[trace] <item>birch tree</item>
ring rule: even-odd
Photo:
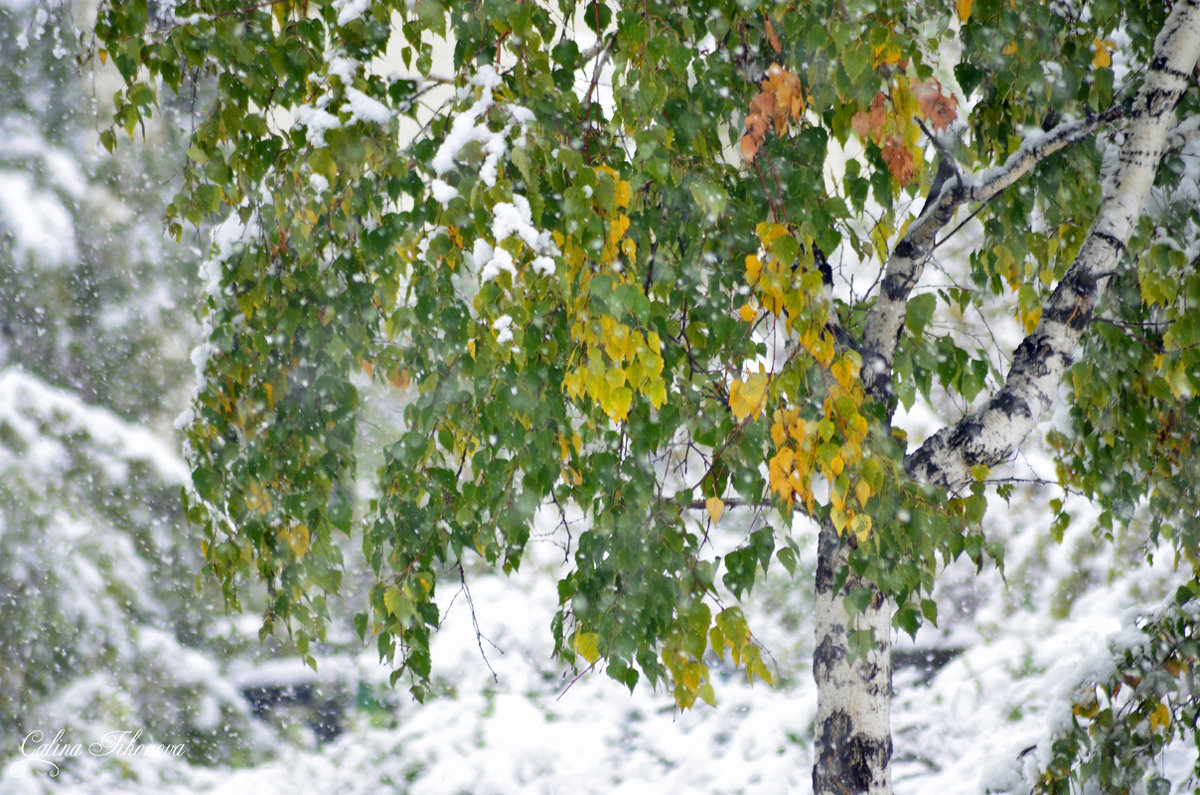
[[[773,678],[738,604],[770,565],[817,579],[815,792],[890,792],[890,637],[938,620],[933,590],[939,568],[961,557],[1002,566],[1004,548],[986,535],[987,498],[1012,495],[1008,464],[1059,403],[1070,411],[1047,438],[1059,461],[1058,488],[1082,491],[1102,508],[1098,534],[1149,509],[1151,537],[1171,542],[1183,567],[1200,566],[1195,484],[1199,289],[1195,151],[1200,10],[1195,3],[883,3],[441,2],[207,0],[174,4],[102,4],[94,54],[125,78],[106,146],[133,134],[162,96],[206,74],[216,87],[190,142],[183,189],[170,206],[170,231],[221,219],[199,311],[205,332],[186,429],[193,482],[187,496],[208,565],[234,606],[245,577],[264,580],[272,596],[263,632],[287,625],[303,653],[325,635],[326,595],[340,590],[343,538],[359,543],[376,582],[355,626],[420,699],[427,692],[438,583],[465,577],[464,560],[512,571],[521,565],[535,511],[559,511],[566,559],[551,629],[564,664],[670,690],[681,709],[716,699],[709,666],[728,655],[752,680]],[[388,384],[406,422],[373,474],[355,470],[360,396]],[[1075,738],[1040,780],[1051,790],[1083,777],[1109,781],[1087,754],[1104,711],[1082,705]],[[1158,690],[1128,693],[1160,741],[1182,728]],[[821,527],[817,571],[798,571],[794,520]],[[905,430],[918,403],[959,417],[923,440]],[[724,546],[710,528],[741,513],[749,529],[739,543]],[[1187,637],[1196,578],[1180,590],[1174,637]],[[1022,340],[1009,350],[987,324],[998,309]],[[1176,671],[1195,665],[1196,643],[1170,646]],[[1055,502],[1055,524],[1028,531],[1059,536],[1070,517]],[[374,483],[369,505],[352,498],[361,475]],[[1136,761],[1149,748],[1129,739],[1121,753]],[[951,267],[941,246],[951,240],[964,252]]]

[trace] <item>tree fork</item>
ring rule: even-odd
[[[1174,111],[1200,53],[1200,0],[1176,3],[1157,39],[1152,67],[1129,114],[1130,128],[1116,168],[1105,184],[1104,201],[1074,264],[1047,302],[1039,326],[1020,344],[1004,386],[977,411],[938,432],[906,459],[906,470],[914,480],[954,488],[969,482],[969,468],[976,463],[996,464],[1010,457],[1052,404],[1052,396],[1104,293],[1105,274],[1116,267],[1140,216],[1162,154],[1189,125],[1172,126]],[[819,693],[813,783],[814,793],[884,795],[891,792],[890,659],[891,602],[870,583],[850,574],[841,588],[834,590],[837,572],[848,564],[849,550],[830,528],[820,532],[816,585],[816,647],[813,670]],[[1101,122],[1125,115],[1118,108],[1094,118],[1062,127],[1053,146],[1022,147],[1005,165],[971,186],[956,178],[935,197],[890,257],[882,295],[869,316],[863,348],[863,379],[868,395],[875,400],[889,400],[891,368],[907,302],[938,229],[949,221],[957,204],[1002,190],[1051,151],[1091,133]],[[854,619],[854,629],[873,631],[873,646],[865,654],[851,659],[844,599],[857,586],[872,590],[871,605]]]

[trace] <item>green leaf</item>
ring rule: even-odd
[[[857,81],[872,63],[873,59],[873,53],[869,43],[859,41],[851,45],[842,52],[842,63],[851,80]]]
[[[719,217],[724,213],[727,197],[725,192],[719,184],[701,177],[691,182],[690,189],[697,204],[710,216]]]
[[[590,30],[597,35],[601,35],[605,32],[611,21],[612,17],[612,12],[606,3],[594,0],[583,9],[583,18],[585,23]]]
[[[906,326],[915,337],[921,338],[933,315],[936,307],[936,295],[932,293],[924,293],[913,297],[907,302],[906,313]]]

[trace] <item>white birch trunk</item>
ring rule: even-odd
[[[836,572],[847,565],[848,547],[839,544],[835,531],[826,527],[820,534],[815,600],[815,613],[817,644],[813,657],[813,672],[818,686],[813,793],[865,793],[883,795],[891,792],[891,769],[892,741],[890,731],[892,605],[880,592],[851,574],[843,587],[834,591]],[[852,587],[869,586],[875,595],[871,606],[856,616],[852,625],[843,603]],[[874,642],[864,657],[849,660],[848,629],[873,631]]]
[[[1104,201],[1073,265],[1048,301],[1038,326],[1018,347],[1004,386],[980,409],[934,435],[906,459],[906,470],[915,480],[956,489],[972,482],[970,468],[977,464],[993,465],[1009,458],[1046,412],[1104,291],[1106,278],[1117,266],[1140,215],[1166,145],[1179,145],[1173,138],[1193,132],[1186,124],[1172,130],[1175,108],[1200,54],[1200,0],[1177,1],[1155,44],[1155,55],[1140,93],[1131,110],[1128,133],[1118,163],[1104,186]],[[854,629],[873,629],[876,642],[866,655],[848,663],[847,615],[843,600],[849,588],[874,586],[850,576],[843,588],[834,593],[835,574],[847,564],[848,552],[830,529],[822,529],[818,553],[814,674],[819,691],[813,783],[816,795],[881,794],[891,793],[890,662],[891,605],[877,590],[871,607],[855,619]],[[967,201],[983,201],[1013,183],[1046,155],[1093,132],[1100,124],[1125,114],[1118,110],[1061,127],[1019,149],[1004,165],[973,179],[950,179],[890,256],[879,298],[870,313],[863,342],[862,381],[872,399],[891,401],[891,370],[909,296],[920,277],[937,232],[950,220],[956,207]]]

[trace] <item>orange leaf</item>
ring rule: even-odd
[[[765,31],[768,42],[777,54],[781,52],[781,43],[773,28],[770,18],[768,16],[765,20]]]
[[[746,120],[746,125],[747,133],[755,138],[760,146],[769,128],[769,124],[766,115],[759,113],[752,113]]]
[[[756,155],[760,145],[751,135],[747,134],[742,137],[740,142],[740,146],[742,157],[748,162],[753,161]]]
[[[888,139],[882,150],[882,157],[889,170],[902,187],[909,184],[915,175],[915,162],[911,152],[896,135]]]
[[[869,115],[869,126],[872,132],[873,137],[878,141],[882,134],[887,118],[885,97],[881,92],[876,94],[872,102],[871,109]]]
[[[758,115],[765,117],[773,114],[776,104],[776,96],[772,93],[765,90],[757,94],[750,102],[749,109],[751,117]]]
[[[768,69],[767,76],[761,84],[762,91],[771,93],[775,100],[772,114],[777,134],[782,135],[786,128],[787,120],[789,115],[795,120],[799,119],[805,107],[802,85],[797,75],[784,69],[777,64],[773,64]]]

